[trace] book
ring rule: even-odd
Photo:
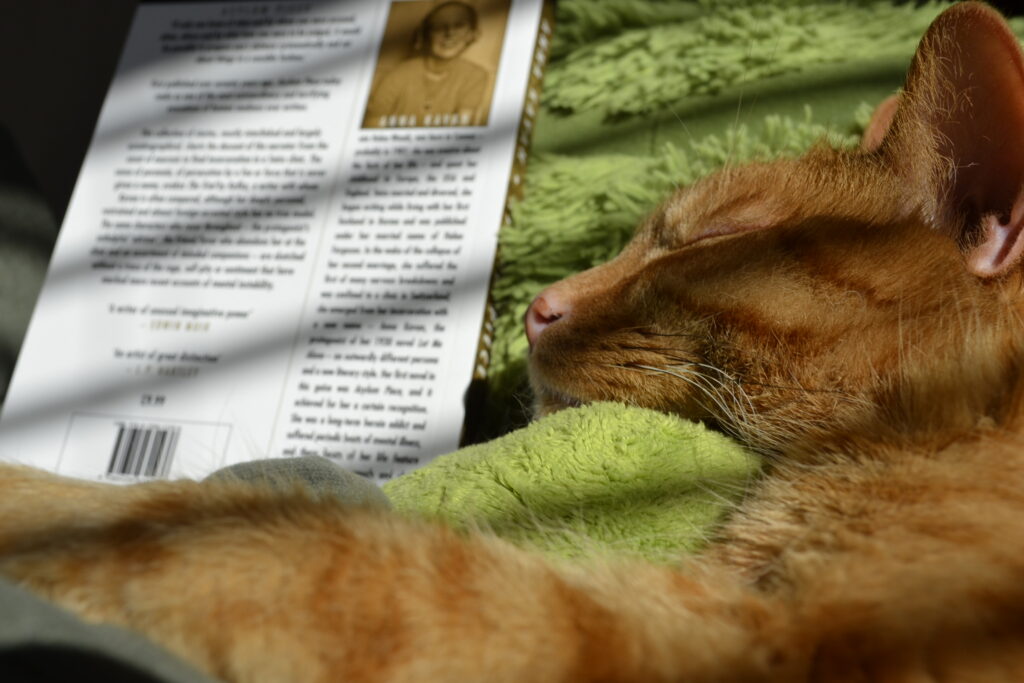
[[[0,416],[0,458],[83,478],[123,481],[169,477],[200,477],[220,467],[257,458],[321,455],[381,483],[459,446],[470,382],[481,378],[487,355],[487,294],[508,197],[519,192],[551,29],[551,8],[539,0],[277,2],[144,3],[137,11],[69,206]]]

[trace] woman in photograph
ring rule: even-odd
[[[479,19],[476,10],[465,2],[452,1],[439,4],[426,15],[416,30],[412,48],[412,57],[403,61],[382,80],[371,97],[366,120],[370,125],[383,127],[402,126],[439,126],[483,125],[485,117],[483,99],[487,89],[489,74],[484,68],[461,57],[465,50],[479,38]]]

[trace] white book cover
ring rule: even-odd
[[[85,478],[200,477],[219,467],[256,458],[319,454],[381,482],[457,448],[525,100],[541,23],[541,0],[481,0],[468,3],[347,1],[154,4],[139,7],[79,177],[0,417],[0,458]]]

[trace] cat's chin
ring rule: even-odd
[[[581,399],[554,392],[546,388],[540,389],[535,388],[534,417],[539,418],[555,413],[567,408],[578,407],[584,405],[588,402]]]

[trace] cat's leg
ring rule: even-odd
[[[0,549],[0,573],[90,619],[132,627],[224,680],[357,681],[416,680],[558,681],[583,680],[723,680],[788,680],[803,660],[788,644],[788,612],[726,574],[708,569],[681,572],[639,563],[584,568],[558,566],[493,538],[461,535],[438,525],[406,520],[378,511],[352,509],[327,500],[224,483],[158,483],[123,488],[86,484],[24,470],[3,468],[1,485],[16,493],[2,513],[20,509],[20,534]]]
[[[757,591],[724,570],[701,565],[682,572],[636,563],[583,568],[554,565],[492,538],[460,536],[442,527],[248,486],[183,482],[121,487],[90,484],[14,468],[0,468],[2,526],[21,530],[0,554],[0,572],[91,619],[134,627],[212,673],[228,680],[502,680],[840,680],[851,671],[873,679],[914,680],[914,676],[1012,681],[1020,672],[1024,615],[1024,560],[1017,557],[1024,542],[1018,521],[1024,513],[1019,459],[1008,455],[968,464],[948,454],[942,459],[915,458],[808,470],[771,486],[734,525],[725,563],[759,570]]]
[[[812,469],[774,484],[729,528],[732,543],[716,555],[720,562],[763,572],[746,583],[724,569],[702,563],[682,572],[638,563],[589,567],[558,566],[486,536],[464,537],[442,527],[303,496],[224,484],[165,483],[131,487],[105,487],[4,468],[3,483],[20,492],[21,503],[2,511],[37,507],[35,533],[0,552],[0,572],[87,617],[133,627],[225,680],[783,680],[1021,680],[1024,646],[1024,534],[1017,523],[1024,511],[1021,459],[1008,453],[968,464],[948,453],[938,459],[923,458]]]

